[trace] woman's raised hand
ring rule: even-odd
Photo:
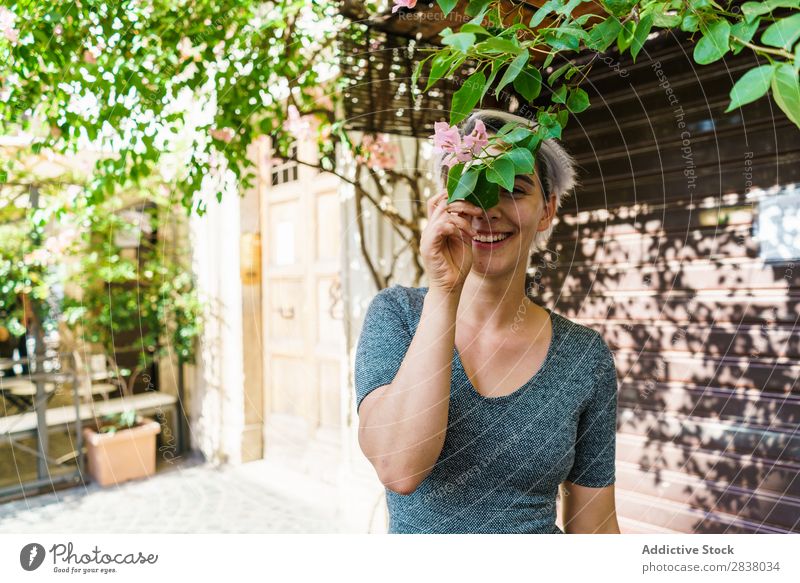
[[[463,201],[455,201],[447,205],[447,191],[442,191],[428,199],[428,222],[421,236],[420,252],[428,276],[430,289],[437,289],[448,293],[460,291],[472,265],[472,238],[476,233],[472,226],[471,216],[482,216],[483,210],[477,206]]]

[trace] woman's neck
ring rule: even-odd
[[[485,333],[506,332],[515,325],[520,326],[530,319],[536,307],[525,294],[525,271],[518,271],[510,278],[506,277],[490,278],[471,272],[467,277],[460,297],[457,320],[471,329],[475,328]]]

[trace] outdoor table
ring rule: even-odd
[[[55,394],[55,390],[47,390],[48,384],[53,386],[63,383],[73,383],[73,389],[77,391],[76,374],[42,370],[35,372],[30,372],[21,376],[11,378],[32,383],[35,387],[35,391],[29,395],[18,392],[14,394],[15,398],[25,400],[32,398],[27,407],[35,411],[37,424],[37,478],[44,481],[48,476],[49,443],[48,428],[46,418],[47,405],[51,397]],[[0,362],[0,371],[7,370],[16,365],[28,363],[29,358],[17,359],[2,358]],[[45,361],[44,357],[33,360],[40,362]]]

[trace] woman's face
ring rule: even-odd
[[[555,197],[551,196],[549,203],[545,204],[540,181],[537,175],[516,176],[514,192],[500,190],[500,203],[489,209],[480,217],[472,217],[472,225],[478,232],[478,236],[473,238],[473,265],[472,270],[484,276],[508,275],[519,269],[527,269],[531,248],[536,234],[549,227],[555,212]]]

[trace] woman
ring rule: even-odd
[[[553,140],[546,140],[540,148],[534,176],[517,177],[514,193],[502,192],[500,204],[486,211],[462,200],[448,204],[446,191],[432,197],[428,204],[429,220],[421,237],[421,253],[430,284],[425,288],[392,287],[379,292],[369,306],[357,348],[355,374],[360,446],[385,486],[392,533],[619,533],[614,501],[617,382],[612,353],[599,334],[531,301],[524,291],[530,251],[546,245],[560,200],[576,184],[572,158]],[[480,120],[491,134],[510,121],[528,125],[528,120],[502,112],[478,110],[459,127],[461,137],[469,135]],[[556,497],[562,485],[563,532],[556,524]],[[446,176],[441,156],[436,163],[438,175]]]

